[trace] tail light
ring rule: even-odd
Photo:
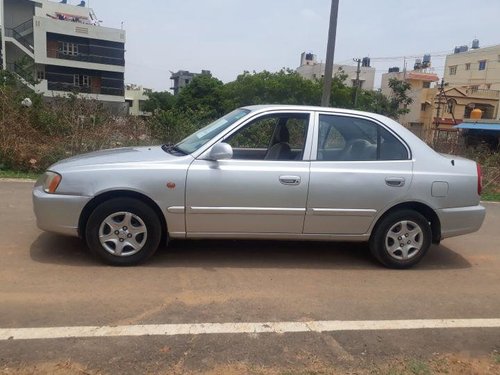
[[[481,195],[483,187],[482,172],[480,164],[477,163],[477,187],[478,195]]]

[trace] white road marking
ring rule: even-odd
[[[224,334],[259,333],[276,333],[325,332],[350,331],[437,329],[462,328],[500,328],[500,319],[429,319],[427,320],[392,320],[370,321],[328,321],[294,322],[242,323],[214,323],[180,324],[140,325],[118,326],[58,327],[36,328],[16,328],[0,329],[0,341],[13,340],[27,340],[73,338],[118,337],[127,336],[167,336],[190,335]]]

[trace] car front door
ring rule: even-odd
[[[233,149],[233,158],[229,160],[212,161],[201,158],[194,161],[188,170],[186,190],[186,224],[188,237],[213,236],[233,236],[240,234],[244,237],[256,237],[277,234],[302,234],[309,181],[309,159],[312,142],[310,121],[312,117],[311,112],[274,112],[261,115],[251,120],[226,136],[222,141],[231,145]]]
[[[380,211],[393,203],[401,200],[407,192],[412,182],[412,172],[413,164],[408,147],[394,134],[380,124],[366,118],[350,115],[318,114],[318,131],[315,136],[311,165],[310,188],[304,230],[305,234],[361,235],[367,233],[374,219]]]

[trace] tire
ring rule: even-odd
[[[132,266],[143,262],[153,255],[158,248],[162,236],[161,223],[157,214],[150,206],[139,200],[131,198],[115,198],[101,204],[93,211],[88,220],[85,235],[87,244],[93,253],[110,265],[119,266]]]
[[[386,267],[396,269],[405,269],[413,266],[420,262],[427,252],[431,244],[432,234],[431,228],[428,220],[419,213],[411,210],[400,210],[389,214],[377,223],[370,239],[370,250],[373,256]]]

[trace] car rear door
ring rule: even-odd
[[[266,113],[250,120],[221,140],[232,145],[234,154],[233,159],[217,161],[198,159],[193,162],[188,171],[186,194],[186,222],[188,237],[218,237],[226,235],[232,237],[238,234],[248,237],[256,237],[274,234],[302,234],[306,207],[310,164],[308,160],[312,146],[311,112],[303,111],[291,111]]]
[[[393,203],[401,200],[407,193],[412,181],[412,172],[413,164],[410,151],[406,144],[391,131],[380,124],[362,116],[321,113],[317,115],[317,131],[315,135],[311,165],[310,186],[304,230],[304,234],[361,235],[367,233],[374,219],[380,211]]]

